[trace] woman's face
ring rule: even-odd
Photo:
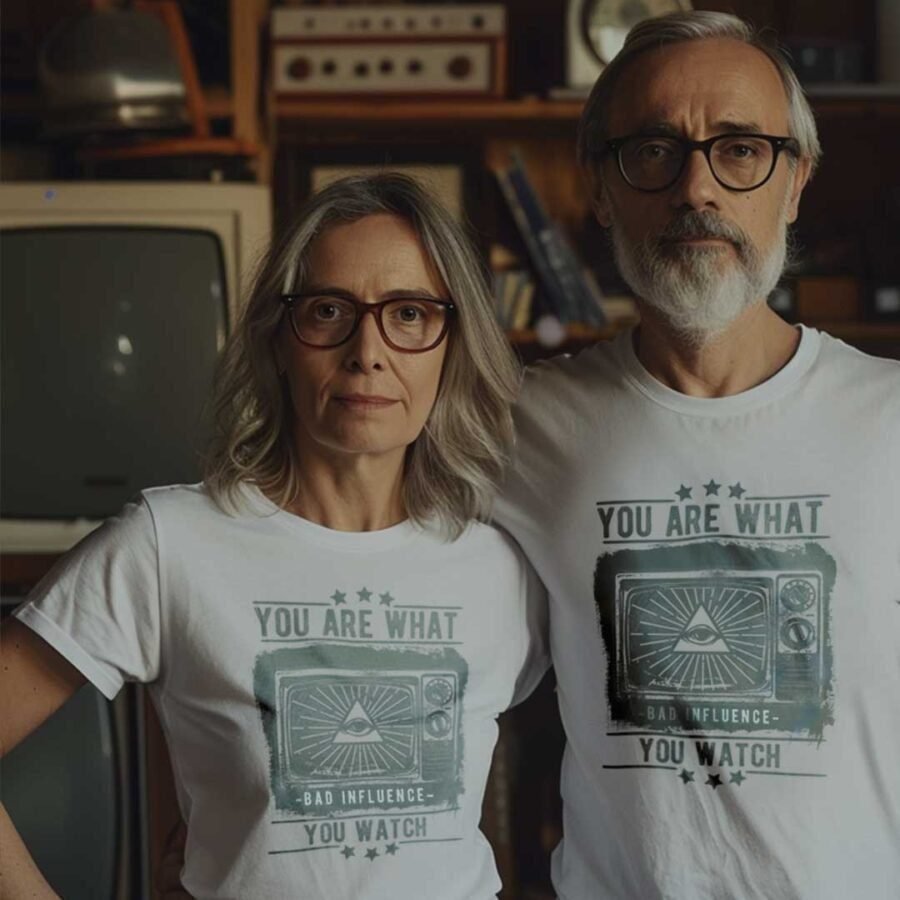
[[[373,314],[366,314],[351,339],[334,348],[310,347],[298,341],[285,318],[276,344],[279,364],[286,374],[295,415],[294,435],[301,458],[367,455],[403,460],[406,448],[418,437],[435,402],[448,340],[429,351],[403,354],[384,343]],[[348,294],[365,304],[400,296],[448,299],[446,287],[432,268],[415,232],[404,220],[389,214],[376,214],[351,223],[331,226],[310,245],[308,279],[302,290],[307,294],[314,292]]]

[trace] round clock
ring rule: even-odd
[[[580,5],[580,18],[582,39],[585,46],[601,65],[607,65],[623,46],[626,35],[633,26],[644,19],[691,9],[690,0],[572,0]]]

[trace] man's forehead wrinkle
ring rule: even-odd
[[[736,131],[735,125],[754,125],[748,130],[783,134],[789,119],[786,91],[774,63],[761,51],[738,42],[711,39],[674,45],[651,51],[635,59],[623,74],[619,89],[610,106],[609,124],[614,135],[641,130],[652,125],[673,126],[682,134],[692,131],[695,138],[720,133],[717,126],[724,125],[722,131]]]

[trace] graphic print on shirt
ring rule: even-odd
[[[686,785],[695,782],[700,767],[710,772],[705,784],[716,790],[726,775],[738,786],[751,775],[818,776],[801,750],[822,741],[834,719],[830,611],[836,564],[826,550],[827,495],[753,496],[738,482],[728,486],[728,498],[718,496],[724,486],[711,478],[702,500],[693,501],[694,485],[681,485],[671,499],[599,501],[597,507],[604,549],[596,561],[594,591],[600,630],[607,654],[610,737],[622,738],[625,757],[636,762],[609,763],[609,768],[653,768],[674,770]]]
[[[328,850],[341,854],[344,860],[395,855],[407,844],[459,839],[435,818],[456,812],[463,787],[463,755],[462,712],[468,672],[467,663],[454,647],[458,608],[399,604],[389,591],[378,595],[364,587],[356,591],[336,591],[325,599],[290,604],[257,602],[253,607],[262,642],[277,645],[257,655],[254,685],[270,755],[270,782],[278,822],[302,825],[291,845],[270,852]]]

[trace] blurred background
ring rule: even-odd
[[[574,158],[575,129],[585,95],[632,25],[646,17],[688,7],[732,12],[774,32],[790,55],[817,117],[825,157],[803,197],[796,233],[800,257],[769,301],[786,319],[815,325],[875,355],[900,356],[900,0],[508,0],[496,3],[358,3],[249,0],[3,0],[0,30],[0,253],[3,350],[2,585],[5,610],[13,606],[65,548],[147,483],[194,480],[202,426],[201,406],[217,349],[239,309],[241,289],[270,233],[291,218],[309,193],[344,173],[396,167],[423,179],[469,226],[490,266],[498,317],[525,362],[611,337],[635,321],[634,304],[613,265],[608,240],[593,220]],[[164,845],[177,820],[164,747],[152,713],[136,690],[111,711],[94,696],[42,738],[48,753],[63,748],[70,767],[52,763],[56,783],[27,761],[44,757],[27,747],[4,767],[3,798],[37,842],[44,842],[66,897],[154,897]],[[551,897],[548,858],[561,833],[557,777],[563,742],[550,675],[527,703],[504,716],[483,818],[503,875],[505,900]],[[66,420],[81,461],[40,491],[36,474],[57,468],[53,455],[35,457],[42,422]],[[54,798],[56,832],[49,834],[42,803],[33,801],[38,782]],[[86,849],[68,840],[89,807],[95,810]],[[71,774],[99,753],[106,764],[87,779]],[[185,394],[177,421],[158,397]],[[134,231],[159,238],[159,247],[134,249]]]

